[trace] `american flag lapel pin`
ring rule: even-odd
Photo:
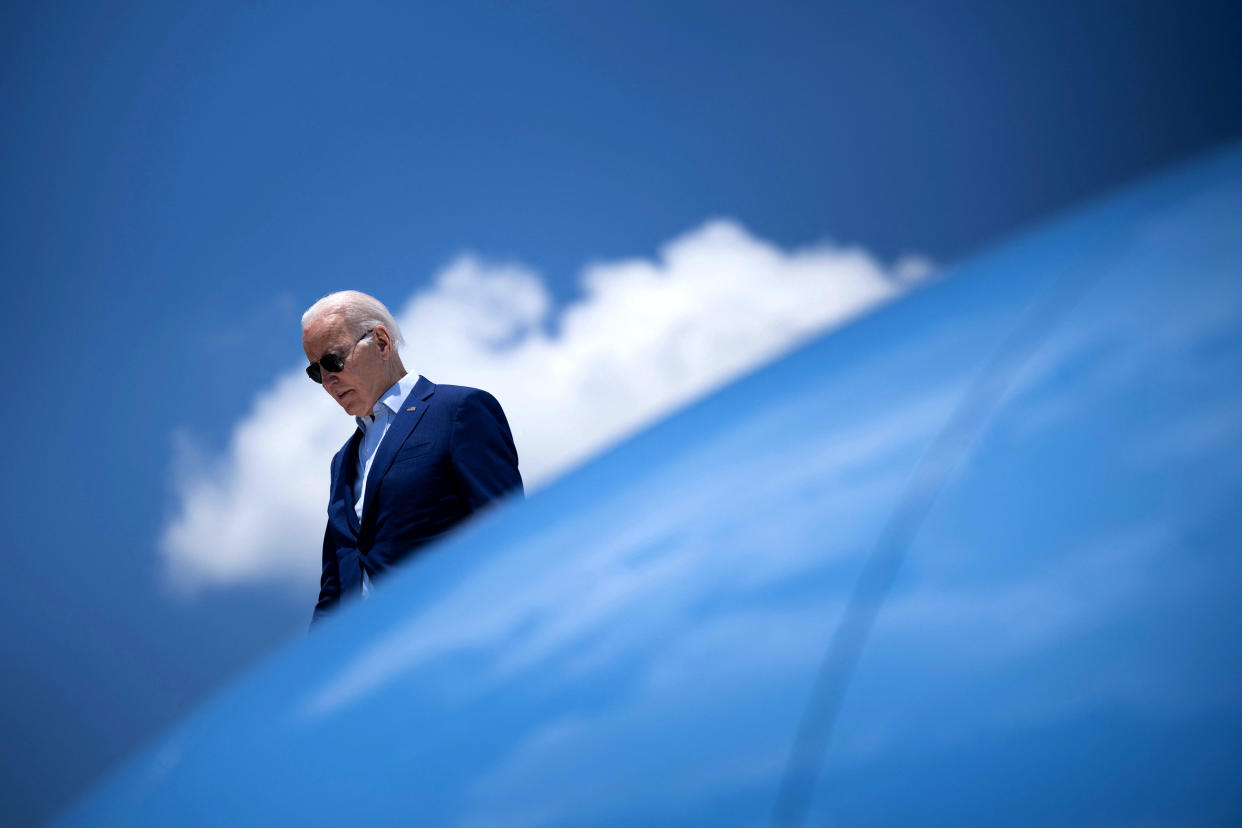
[[[409,412],[413,412],[416,411],[416,406],[412,406],[405,409]]]

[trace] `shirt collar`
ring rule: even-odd
[[[411,375],[407,373],[387,390],[376,403],[373,409],[373,417],[356,417],[357,424],[365,432],[374,422],[385,421],[397,413],[401,403],[412,389],[413,384],[410,380]]]

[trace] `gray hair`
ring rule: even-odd
[[[394,318],[385,305],[377,299],[360,291],[346,290],[330,294],[320,299],[304,312],[301,323],[303,332],[315,320],[322,316],[341,316],[351,328],[355,336],[360,336],[368,329],[380,324],[384,326],[397,345],[405,344],[402,334]]]

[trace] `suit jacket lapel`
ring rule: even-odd
[[[360,530],[360,523],[354,505],[356,501],[357,469],[358,454],[362,436],[362,429],[357,429],[347,444],[341,458],[341,466],[336,477],[336,484],[337,490],[333,492],[332,500],[341,499],[345,504],[345,510],[349,524],[356,536]]]
[[[368,515],[383,478],[391,465],[398,451],[422,418],[427,406],[423,404],[435,391],[435,385],[420,375],[418,381],[402,403],[393,421],[376,451],[368,476],[362,511],[364,518]]]

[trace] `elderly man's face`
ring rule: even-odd
[[[360,341],[342,317],[329,315],[316,318],[303,332],[303,347],[309,361],[316,362],[326,354],[332,353],[345,358],[344,368],[339,372],[322,371],[322,387],[350,414],[356,416],[369,416],[380,396],[392,383],[387,378],[388,360],[392,355],[391,344],[385,329],[379,327]]]

